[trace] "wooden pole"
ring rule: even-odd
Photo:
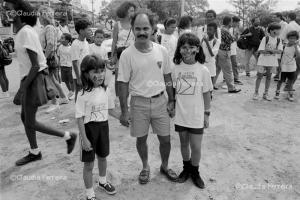
[[[181,0],[181,16],[185,15],[184,14],[184,12],[185,0]]]

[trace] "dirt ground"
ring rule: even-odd
[[[151,171],[151,180],[149,184],[143,186],[138,184],[137,177],[141,169],[141,163],[135,148],[135,139],[129,136],[129,129],[121,126],[115,118],[110,118],[110,127],[111,153],[108,159],[108,179],[116,186],[118,193],[114,196],[109,196],[95,187],[97,199],[118,200],[198,200],[202,199],[215,200],[252,200],[256,199],[267,200],[295,200],[300,199],[300,147],[300,102],[300,80],[295,84],[296,94],[296,102],[290,102],[285,99],[286,94],[282,93],[282,99],[268,102],[262,100],[252,101],[255,77],[253,72],[251,78],[240,76],[245,85],[241,86],[242,92],[238,94],[229,94],[223,89],[214,92],[210,122],[210,128],[206,130],[203,139],[200,172],[206,184],[206,188],[202,190],[195,187],[190,180],[183,184],[172,183],[159,173],[160,159],[157,139],[152,133],[148,140]],[[84,187],[82,177],[82,164],[79,160],[79,149],[78,142],[72,155],[67,155],[65,142],[61,139],[37,133],[38,143],[43,155],[43,160],[20,167],[14,166],[15,161],[26,154],[29,147],[20,118],[20,108],[12,104],[12,98],[0,101],[0,105],[1,193],[0,199],[11,200],[75,200],[84,200]],[[63,130],[78,131],[74,118],[74,103],[60,107],[60,112],[49,114],[45,113],[46,106],[40,109],[37,117],[40,121]],[[170,158],[170,167],[179,173],[182,167],[179,138],[172,125],[171,137],[172,147]],[[69,118],[71,123],[59,124],[58,120]],[[272,80],[270,95],[274,96],[275,84]],[[98,171],[95,164],[94,173],[94,179],[96,183]],[[263,91],[264,83],[260,86]]]

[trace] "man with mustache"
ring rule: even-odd
[[[263,29],[259,26],[260,24],[260,20],[258,17],[254,17],[251,21],[253,25],[249,28],[248,28],[240,35],[242,36],[246,36],[248,39],[248,48],[245,52],[246,65],[245,67],[246,72],[246,76],[250,77],[250,66],[249,68],[250,59],[252,55],[255,57],[256,61],[256,63],[258,58],[257,51],[259,46],[262,39],[265,35]]]
[[[129,116],[127,100],[128,94],[131,93],[130,110],[130,120],[131,136],[136,137],[136,146],[143,165],[143,168],[139,175],[139,181],[142,185],[148,183],[150,179],[150,167],[148,161],[148,151],[147,140],[150,124],[155,135],[156,133],[160,144],[159,147],[162,163],[160,167],[160,172],[172,181],[177,181],[177,174],[167,166],[171,148],[170,137],[170,117],[174,117],[174,102],[175,100],[171,75],[170,60],[166,49],[162,46],[150,40],[153,33],[154,21],[146,12],[136,13],[131,22],[133,32],[136,38],[135,43],[130,46],[123,51],[120,58],[119,65],[118,80],[120,83],[120,91],[119,95],[122,113],[119,121],[124,125],[129,126]],[[165,91],[168,93],[168,99],[166,98]]]

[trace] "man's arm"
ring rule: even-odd
[[[128,103],[127,98],[128,100],[129,92],[129,83],[127,83],[119,81],[119,97],[121,109],[120,123],[124,126],[129,127],[129,118]]]
[[[175,95],[173,91],[173,84],[172,80],[171,73],[167,74],[164,74],[164,78],[166,87],[166,89],[168,96],[168,109],[167,107],[170,116],[172,119],[175,115]]]
[[[80,77],[78,66],[78,60],[73,60],[72,62],[74,71],[76,76],[77,80],[81,78]]]

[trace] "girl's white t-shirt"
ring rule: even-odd
[[[270,55],[260,54],[259,58],[258,59],[257,65],[261,66],[278,67],[278,59],[280,59],[281,55],[282,54],[274,54]],[[258,51],[263,50],[283,50],[283,46],[281,40],[279,43],[277,48],[276,49],[277,43],[277,37],[273,38],[274,37],[269,36],[269,40],[267,44],[266,43],[266,37],[263,38],[260,44]]]
[[[128,30],[123,28],[120,21],[116,22],[118,23],[118,34],[117,47],[127,47],[134,43],[135,39],[132,29],[130,29]]]
[[[204,64],[208,69],[210,73],[211,77],[217,76],[216,75],[216,56],[218,53],[220,45],[220,41],[216,39],[215,41],[216,41],[214,45],[214,40],[209,41],[209,44],[211,48],[214,55],[215,56],[211,56],[211,54],[209,52],[207,44],[203,40],[202,45],[203,51],[205,55],[205,64]]]
[[[284,72],[295,72],[297,68],[295,57],[295,55],[296,51],[294,46],[289,46],[291,47],[286,46],[284,49],[281,61],[281,71]]]
[[[89,50],[90,54],[94,54],[100,57],[100,58],[105,60],[106,58],[107,60],[107,55],[105,50],[103,46],[102,45],[98,46],[94,43],[93,43],[89,45]]]
[[[181,126],[192,128],[204,128],[204,104],[203,93],[205,93],[213,90],[210,73],[206,66],[199,63],[198,62],[192,65],[188,65],[182,62],[180,65],[175,65],[174,71],[176,79],[176,105],[175,124]]]
[[[37,33],[34,29],[34,28],[28,25],[25,25],[24,27],[20,29],[18,33],[16,34],[15,43],[15,47],[17,58],[19,65],[21,79],[22,79],[26,76],[27,76],[31,69],[32,65],[31,61],[27,52],[27,49],[31,50],[37,54],[38,63],[40,68],[39,71],[41,71],[48,67],[46,63],[47,62],[43,52],[41,44]]]
[[[113,107],[113,102],[109,102],[109,97],[111,96],[108,89],[106,90],[101,87],[97,87],[99,88],[95,88],[90,92],[84,92],[84,94],[83,95],[81,90],[78,94],[78,96],[77,101],[75,106],[76,110],[75,114],[75,118],[79,118],[84,117],[84,124],[88,123],[89,122],[100,122],[107,121],[108,119],[108,109],[112,109]]]
[[[68,46],[60,45],[57,51],[57,55],[59,56],[60,60],[60,66],[68,67],[72,67],[71,50],[71,46]]]

